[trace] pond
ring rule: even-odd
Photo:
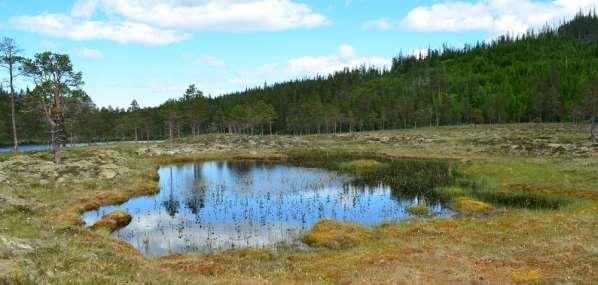
[[[90,226],[102,216],[116,210],[125,210],[133,216],[133,222],[113,234],[127,241],[148,256],[161,256],[189,252],[210,252],[247,247],[274,248],[280,244],[303,247],[297,239],[321,219],[332,219],[358,223],[368,226],[411,218],[406,211],[407,207],[420,202],[418,198],[403,198],[393,194],[391,187],[382,184],[375,186],[356,185],[351,177],[334,171],[294,166],[280,163],[253,161],[216,161],[191,164],[160,166],[160,192],[152,196],[134,198],[121,205],[106,206],[96,210],[84,213],[84,222]],[[438,202],[428,202],[430,209],[436,216],[449,217],[453,213]]]

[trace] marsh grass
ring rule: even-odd
[[[480,179],[470,178],[466,181],[462,179],[461,183],[463,186],[462,190],[469,196],[494,205],[512,208],[539,210],[558,210],[571,204],[573,200],[559,193],[544,193],[536,191],[531,191],[526,187],[521,187],[517,189],[510,187],[506,189],[502,188],[491,181]],[[456,189],[448,189],[445,195],[454,196],[461,195]]]
[[[341,162],[337,164],[337,168],[343,171],[354,173],[359,173],[363,176],[363,173],[379,171],[380,169],[388,167],[388,164],[371,159],[358,159],[354,160],[345,162]]]
[[[544,209],[557,210],[570,203],[570,199],[564,198],[565,197],[549,196],[535,193],[523,192],[519,193],[499,192],[477,192],[473,194],[480,199],[489,203],[496,205],[525,209]]]
[[[456,162],[450,160],[432,159],[412,159],[394,158],[372,152],[351,152],[339,150],[324,151],[320,150],[303,150],[289,153],[289,161],[294,164],[302,166],[324,168],[348,173],[354,176],[354,183],[358,185],[376,186],[383,184],[390,186],[395,196],[401,198],[413,198],[420,197],[432,201],[439,201],[440,197],[435,189],[452,185],[460,174]]]
[[[349,173],[355,176],[355,184],[378,185],[382,183],[391,187],[395,196],[402,198],[409,198],[420,197],[432,201],[440,201],[446,203],[451,203],[462,197],[467,197],[476,199],[487,204],[511,208],[530,209],[557,210],[571,203],[571,199],[561,195],[531,191],[525,187],[516,191],[506,191],[497,186],[495,182],[473,177],[463,172],[458,163],[452,160],[430,159],[395,159],[375,153],[361,152],[348,152],[340,150],[323,151],[319,150],[303,150],[289,154],[289,160],[296,164],[314,167],[320,167]]]

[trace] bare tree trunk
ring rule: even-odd
[[[50,112],[46,110],[46,114],[49,125],[50,123],[51,146],[54,157],[54,161],[57,165],[62,163],[62,159],[60,147],[61,147],[60,141],[59,137],[60,137],[58,124],[56,119],[51,117]]]
[[[11,118],[12,124],[13,142],[14,150],[18,152],[18,139],[17,134],[16,119],[15,100],[14,81],[13,70],[13,66],[11,63],[9,66],[9,79],[11,102]]]
[[[51,143],[52,151],[54,155],[54,160],[55,164],[60,164],[61,162],[60,151],[60,147],[58,143],[57,145],[57,141],[56,136],[57,136],[55,127],[52,127],[51,134]]]
[[[67,141],[67,135],[65,131],[64,124],[64,118],[60,110],[55,121],[56,124],[55,129],[55,142],[53,147],[55,148],[54,152],[55,160],[56,164],[61,164],[62,162],[61,148]]]

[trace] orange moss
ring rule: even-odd
[[[536,283],[540,281],[541,277],[539,271],[535,270],[517,270],[512,273],[512,280],[517,283]]]
[[[104,216],[98,221],[93,225],[91,227],[92,230],[106,229],[110,231],[115,231],[126,226],[130,223],[132,219],[131,215],[126,212],[122,211],[115,211],[111,213]]]
[[[401,236],[403,232],[403,227],[399,226],[398,224],[392,223],[383,223],[376,227],[374,236],[378,238],[397,237]]]
[[[372,266],[372,265],[380,267],[386,267],[391,266],[397,263],[402,257],[403,259],[405,255],[409,255],[410,251],[397,248],[391,248],[383,250],[385,252],[379,252],[377,251],[365,253],[358,262],[366,266]]]
[[[228,251],[214,255],[175,255],[162,257],[158,259],[159,263],[169,268],[189,273],[197,273],[205,275],[212,275],[239,270],[243,271],[243,269],[248,270],[257,263],[267,263],[272,261],[276,258],[271,252],[257,249],[248,248],[246,249]]]
[[[353,247],[364,243],[371,239],[371,233],[368,229],[356,224],[346,223],[330,220],[322,220],[315,225],[303,238],[303,241],[307,244],[313,247],[323,247],[331,249],[341,249]]]

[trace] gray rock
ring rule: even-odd
[[[10,256],[26,254],[31,252],[34,250],[33,246],[27,243],[26,241],[6,236],[0,235],[0,254],[4,256],[6,255]]]

